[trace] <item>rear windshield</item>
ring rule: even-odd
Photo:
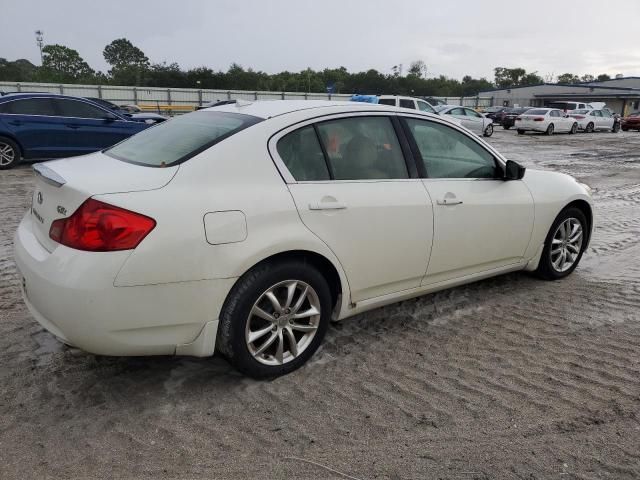
[[[503,108],[505,107],[490,107],[485,110],[485,113],[492,113],[499,112],[505,109]]]
[[[161,167],[173,165],[183,162],[230,136],[262,120],[253,116],[226,112],[204,111],[198,111],[177,117],[145,130],[114,146],[104,151],[107,155],[126,162],[153,167]]]
[[[546,115],[548,112],[548,110],[538,109],[530,109],[532,110],[527,110],[526,113],[528,115]]]

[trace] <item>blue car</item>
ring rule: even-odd
[[[14,167],[23,159],[46,159],[86,154],[108,147],[149,127],[147,123],[135,121],[83,98],[43,93],[19,93],[0,96],[0,170]]]

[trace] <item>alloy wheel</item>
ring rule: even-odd
[[[294,360],[309,347],[319,327],[321,318],[321,304],[317,292],[308,284],[299,280],[286,280],[270,287],[262,294],[254,304],[250,312],[246,323],[245,336],[246,345],[251,355],[259,362],[265,365],[282,365]]]
[[[570,269],[575,263],[581,252],[583,240],[583,230],[582,225],[578,219],[571,217],[564,220],[557,228],[552,238],[550,254],[553,267],[556,271],[561,273]]]
[[[0,166],[6,166],[11,164],[15,159],[16,153],[12,146],[6,143],[0,142]]]

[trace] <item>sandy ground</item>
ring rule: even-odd
[[[498,129],[490,141],[509,157],[528,166],[567,172],[595,188],[597,228],[591,247],[576,272],[566,280],[549,284],[523,274],[512,274],[390,306],[334,325],[323,347],[307,366],[284,378],[268,382],[251,381],[235,373],[223,359],[155,358],[103,358],[64,348],[32,320],[20,299],[11,249],[12,234],[28,203],[33,178],[28,166],[0,173],[0,479],[91,478],[145,479],[246,478],[343,478],[303,459],[319,463],[359,479],[623,479],[640,478],[640,133],[521,136]]]

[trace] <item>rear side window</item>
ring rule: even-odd
[[[405,99],[400,99],[399,102],[399,106],[403,108],[415,109],[414,101],[413,100]]]
[[[402,151],[390,118],[382,117],[356,117],[327,121],[317,124],[318,131],[328,157],[334,180],[398,179],[408,178],[408,172]]]
[[[28,99],[23,99],[7,102],[0,105],[0,113],[26,115],[34,115],[51,116],[55,115],[51,100],[48,98],[32,98]]]
[[[395,99],[379,99],[378,102],[380,104],[394,106],[396,105],[396,103]]]
[[[94,119],[100,119],[113,118],[112,114],[93,105],[80,101],[64,99],[54,99],[53,102],[59,116],[66,117]]]
[[[407,118],[406,121],[410,131],[416,143],[426,170],[428,178],[495,178],[497,174],[496,163],[493,155],[473,140],[460,132],[444,125],[434,122]]]
[[[296,181],[308,181],[329,180],[330,177],[324,155],[314,128],[310,125],[290,133],[279,140],[277,146],[277,150],[279,155]]]
[[[199,111],[180,116],[147,129],[104,151],[108,155],[123,161],[146,166],[157,167],[169,166],[183,162],[221,141],[242,130],[263,120],[254,116],[225,112]]]

